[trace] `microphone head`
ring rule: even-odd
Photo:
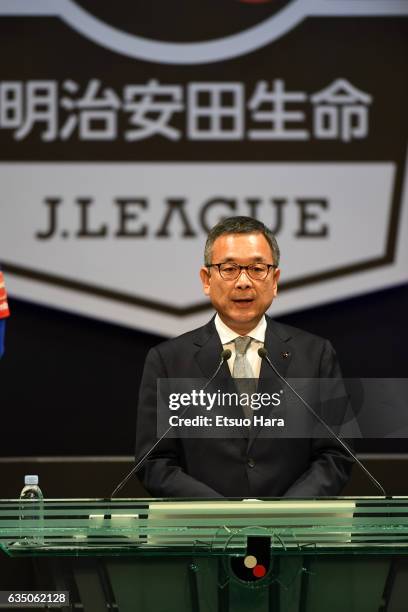
[[[268,356],[268,352],[267,351],[264,347],[260,347],[258,350],[258,354],[262,359],[267,357]]]
[[[221,355],[221,359],[224,361],[225,361],[229,360],[232,354],[231,350],[230,349],[226,349],[222,351]]]

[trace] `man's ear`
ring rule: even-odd
[[[280,269],[278,268],[274,270],[274,297],[276,297],[278,292],[278,283],[280,276]]]
[[[203,288],[204,294],[208,296],[210,293],[210,273],[208,268],[203,266],[200,270],[200,276]]]

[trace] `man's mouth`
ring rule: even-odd
[[[232,298],[232,302],[233,301],[237,303],[250,303],[254,301],[254,298],[247,297],[249,298]]]

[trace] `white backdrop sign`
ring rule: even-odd
[[[408,280],[407,116],[408,98],[405,61],[408,44],[408,12],[405,2],[280,1],[255,4],[230,0],[219,2],[220,25],[215,28],[208,6],[185,15],[185,21],[166,18],[168,7],[163,0],[162,13],[151,23],[143,13],[147,3],[139,3],[136,21],[134,2],[124,3],[122,9],[92,9],[92,2],[0,2],[0,39],[4,58],[0,72],[0,253],[10,295],[163,334],[174,335],[207,321],[212,310],[201,290],[198,276],[207,231],[223,217],[246,214],[262,220],[275,232],[282,251],[281,291],[272,311],[277,314],[394,285]]]

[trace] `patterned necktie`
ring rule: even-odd
[[[256,390],[256,383],[252,369],[246,354],[252,340],[253,339],[247,336],[241,337],[241,336],[234,339],[236,354],[233,369],[233,375],[239,395],[245,393],[251,396]],[[252,421],[253,411],[249,405],[243,405],[242,407],[245,417],[250,418]]]

